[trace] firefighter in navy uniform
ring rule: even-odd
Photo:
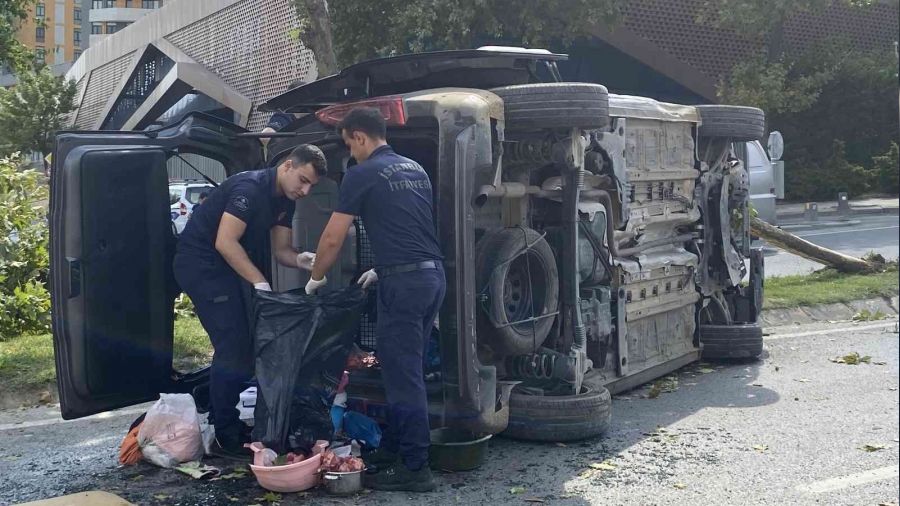
[[[316,146],[302,145],[293,150],[278,167],[239,173],[230,177],[210,193],[203,205],[198,207],[179,238],[174,261],[175,276],[182,290],[190,296],[201,323],[210,337],[214,350],[210,373],[210,412],[216,435],[213,453],[226,458],[249,459],[249,451],[242,446],[248,438],[236,408],[240,393],[253,375],[253,351],[243,294],[243,282],[248,283],[258,290],[272,291],[260,268],[251,261],[252,253],[271,240],[271,250],[279,263],[285,266],[311,270],[315,255],[307,252],[298,254],[291,246],[291,229],[295,200],[306,196],[327,170],[324,154]]]
[[[418,163],[395,153],[386,142],[386,124],[379,111],[368,108],[359,108],[351,111],[337,127],[357,164],[348,169],[341,184],[338,204],[318,244],[316,262],[306,290],[310,295],[328,282],[324,275],[334,263],[355,216],[361,217],[368,233],[375,259],[375,268],[363,274],[358,282],[365,288],[378,280],[376,344],[388,405],[388,426],[379,449],[366,457],[367,464],[378,466],[379,472],[366,476],[367,487],[378,490],[429,491],[435,487],[428,463],[430,437],[423,366],[429,335],[445,294],[446,282],[434,223],[432,189],[428,175]]]

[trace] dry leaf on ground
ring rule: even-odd
[[[862,363],[867,363],[867,364],[871,362],[871,356],[862,356],[856,352],[851,353],[840,357],[829,359],[831,362],[836,363],[850,365],[858,365]]]

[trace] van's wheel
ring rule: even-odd
[[[577,395],[553,396],[540,396],[517,393],[515,388],[509,398],[509,425],[502,435],[510,438],[533,441],[562,442],[581,440],[600,436],[608,430],[611,418],[611,394],[601,383],[600,374],[590,370],[585,376],[581,393]]]
[[[605,128],[609,123],[608,90],[602,85],[587,83],[543,83],[500,87],[489,90],[503,99],[505,115],[505,128],[511,130],[527,130],[551,128]]]
[[[756,322],[747,324],[720,325],[700,324],[700,340],[703,345],[702,356],[707,359],[727,359],[756,358],[763,352],[763,330]]]
[[[752,107],[716,105],[701,105],[697,107],[701,120],[698,134],[702,137],[726,137],[736,141],[753,141],[761,139],[765,132],[765,113],[760,109]]]
[[[558,303],[558,272],[554,254],[546,240],[535,230],[525,227],[504,229],[489,232],[479,241],[476,249],[477,287],[481,293],[479,299],[482,310],[478,312],[478,332],[493,349],[501,354],[512,355],[531,353],[541,346],[551,330],[555,318],[551,316],[512,325],[506,324],[556,312]],[[494,326],[494,322],[501,324],[500,329]]]

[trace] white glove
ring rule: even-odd
[[[311,277],[308,283],[306,284],[305,289],[307,295],[314,295],[318,289],[327,284],[327,277],[323,276],[322,280],[315,280]]]
[[[270,292],[273,290],[268,282],[263,282],[261,283],[256,283],[253,285],[256,290],[262,291],[266,291]]]
[[[370,269],[362,274],[357,282],[361,287],[362,289],[366,289],[372,284],[378,281],[378,277],[374,269]]]
[[[297,255],[296,260],[297,267],[302,270],[312,271],[315,261],[316,257],[316,253],[306,252],[302,252]]]

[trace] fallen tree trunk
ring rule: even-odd
[[[837,270],[846,273],[867,272],[875,270],[876,266],[865,260],[821,247],[769,224],[755,217],[751,221],[751,230],[752,234],[767,241],[770,245],[813,261],[824,264]]]

